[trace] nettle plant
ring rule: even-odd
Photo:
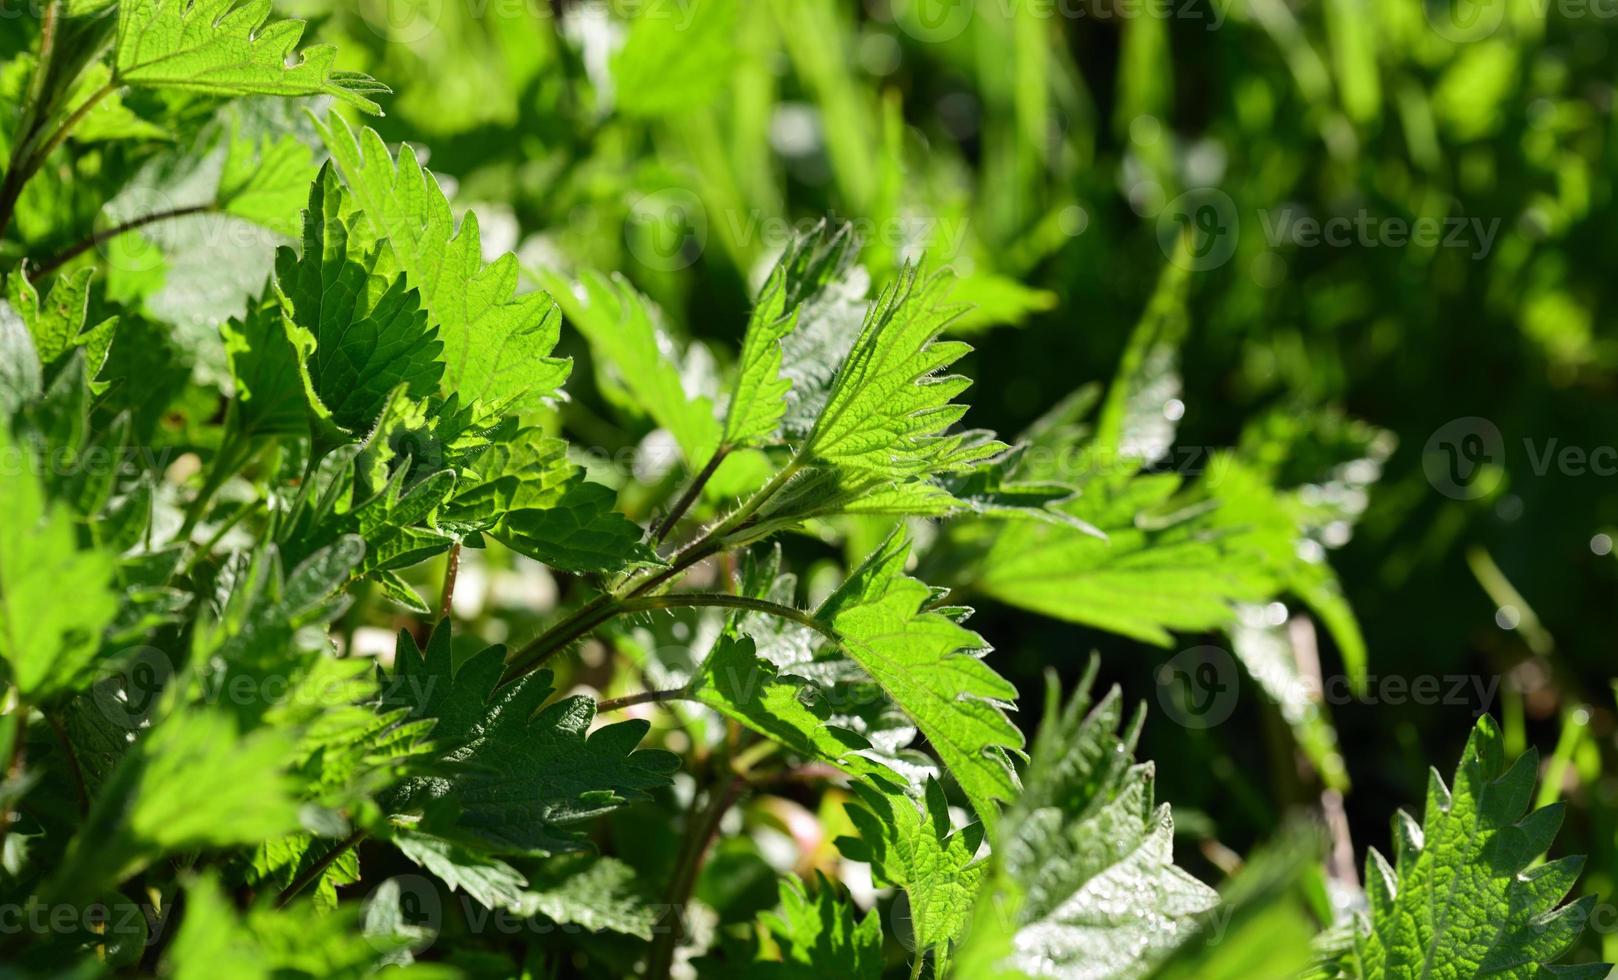
[[[383,85],[334,70],[330,48],[298,48],[302,24],[269,19],[268,1],[50,2],[27,26],[36,46],[0,69],[7,160],[0,224],[13,232],[0,324],[0,637],[5,689],[0,728],[0,958],[15,975],[360,976],[383,970],[495,976],[550,974],[1134,977],[1253,975],[1272,950],[1265,880],[1219,894],[1172,863],[1173,822],[1133,750],[1142,720],[1115,690],[1092,702],[1094,666],[1065,705],[1053,679],[1032,747],[1007,714],[1017,698],[960,606],[910,572],[1151,642],[1177,631],[1244,630],[1241,609],[1284,592],[1302,597],[1364,659],[1328,569],[1301,546],[1328,517],[1268,450],[1302,437],[1269,427],[1194,481],[1159,466],[1173,434],[1155,408],[1176,390],[1172,349],[1184,325],[1184,275],[1168,274],[1093,422],[1083,393],[1060,406],[1013,447],[960,426],[967,379],[944,373],[968,348],[940,337],[958,313],[948,276],[905,268],[870,295],[853,235],[828,226],[787,248],[761,286],[720,398],[692,397],[655,307],[622,277],[534,270],[545,290],[522,291],[515,257],[485,263],[475,216],[461,217],[408,146],[396,151],[334,110],[376,112]],[[1547,967],[1576,941],[1590,900],[1559,905],[1579,873],[1576,859],[1543,862],[1561,811],[1529,808],[1536,760],[1505,761],[1494,725],[1481,720],[1451,787],[1434,775],[1423,820],[1397,819],[1393,862],[1370,854],[1364,903],[1327,903],[1312,840],[1253,867],[1305,882],[1321,937],[1293,951],[1299,972],[1356,977],[1604,976],[1605,967]],[[267,284],[223,325],[218,387],[182,361],[120,251],[140,228],[208,213],[297,237],[275,253]],[[737,803],[793,780],[829,786],[842,856],[898,895],[888,925],[830,880],[786,875],[744,923],[717,918]],[[608,399],[669,433],[685,473],[643,527],[572,459],[551,410],[573,365],[552,355],[565,316],[586,338]],[[465,550],[502,549],[544,564],[569,583],[563,606],[509,646],[486,646],[451,623],[457,568]],[[604,638],[614,663],[673,685],[608,700],[558,693],[555,669],[586,637]],[[201,179],[202,197],[85,235],[85,199],[111,200],[155,171]],[[788,533],[868,545],[809,607],[777,540]],[[387,603],[403,628],[391,659],[355,655],[354,599]],[[1289,717],[1328,782],[1343,779],[1327,723]],[[687,616],[683,662],[636,639]],[[315,97],[309,124],[264,106],[264,98]],[[649,701],[672,722],[600,719]],[[442,566],[442,590],[428,603],[411,577]]]

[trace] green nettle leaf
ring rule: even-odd
[[[255,95],[290,96],[328,95],[365,112],[381,114],[372,97],[391,90],[366,75],[332,70],[337,50],[329,45],[316,45],[296,51],[305,26],[302,21],[270,21],[271,0],[126,0],[120,4],[113,61],[115,80],[121,84],[180,90],[227,97]]]
[[[180,980],[202,980],[222,976],[254,980],[291,976],[317,976],[339,980],[361,980],[388,966],[390,975],[421,976],[423,967],[396,968],[398,956],[408,954],[409,937],[362,931],[358,904],[327,911],[302,902],[277,910],[266,899],[241,914],[214,876],[192,879],[186,888],[182,917],[172,944],[164,956],[164,975]],[[375,897],[379,905],[384,897],[381,887]],[[434,971],[433,977],[454,975]]]
[[[462,891],[489,909],[519,909],[525,897],[528,880],[523,874],[505,862],[476,852],[471,848],[403,826],[388,829],[389,839],[404,855],[439,878],[453,891]]]
[[[1049,681],[1045,713],[1024,776],[1025,792],[1006,813],[994,837],[990,873],[957,963],[957,974],[970,977],[1139,978],[1200,929],[1200,917],[1218,902],[1217,894],[1172,862],[1173,822],[1167,805],[1153,806],[1153,766],[1134,764],[1133,751],[1140,729],[1140,717],[1121,731],[1122,697],[1116,687],[1091,710],[1089,692],[1098,666],[1093,659],[1082,683],[1064,708],[1054,675]]]
[[[1267,601],[1280,586],[1266,559],[1290,540],[1283,529],[1278,539],[1274,518],[1265,525],[1248,524],[1236,511],[1241,498],[1223,492],[1219,498],[1236,506],[1192,507],[1176,496],[1182,482],[1176,473],[1141,475],[1120,486],[1093,485],[1058,509],[1104,533],[1102,538],[1080,529],[1033,522],[974,522],[950,531],[951,557],[931,556],[939,569],[956,569],[945,577],[1006,603],[1065,620],[1090,625],[1164,647],[1173,643],[1172,631],[1191,632],[1219,628],[1232,621],[1236,604]]]
[[[692,696],[715,710],[803,756],[831,764],[854,776],[884,784],[904,783],[904,775],[883,765],[870,740],[841,721],[828,701],[809,681],[779,673],[774,664],[756,654],[753,637],[726,634],[718,640],[689,689]]]
[[[813,233],[795,240],[773,269],[755,303],[744,338],[724,424],[724,444],[731,446],[761,445],[780,441],[780,429],[794,390],[807,390],[808,385],[797,384],[786,370],[784,345],[805,320],[824,324],[827,318],[815,316],[822,296],[845,280],[859,245],[848,225],[832,227],[823,222]]]
[[[249,879],[259,888],[281,890],[288,887],[299,873],[318,873],[318,877],[308,887],[307,895],[311,904],[322,911],[329,912],[338,908],[340,901],[337,889],[361,881],[357,852],[343,848],[339,841],[321,838],[305,833],[298,833],[263,842],[254,851]]]
[[[582,474],[564,486],[561,493],[547,507],[516,510],[506,514],[494,532],[496,538],[514,550],[558,569],[569,571],[615,571],[634,563],[658,564],[657,556],[643,542],[641,529],[615,510],[617,496],[610,488],[583,480]]]
[[[1535,864],[1550,846],[1563,819],[1560,803],[1529,812],[1539,761],[1532,749],[1508,766],[1500,732],[1490,717],[1482,716],[1470,736],[1451,787],[1434,771],[1430,773],[1424,817],[1420,824],[1402,811],[1394,820],[1395,861],[1392,865],[1373,849],[1368,856],[1365,874],[1369,913],[1354,944],[1358,975],[1369,980],[1571,977],[1606,978],[1610,965],[1551,966],[1583,933],[1595,895],[1558,906],[1578,878],[1584,859],[1575,856]]]
[[[1007,754],[1022,748],[1023,735],[1004,713],[1016,697],[1016,689],[982,660],[989,649],[981,637],[960,624],[969,610],[942,606],[940,596],[923,583],[902,574],[910,550],[907,538],[895,531],[813,614],[838,640],[839,645],[916,724],[966,794],[981,822],[991,827],[998,814],[998,803],[1017,799],[1018,782]]]
[[[612,858],[590,855],[568,854],[550,859],[541,866],[516,910],[525,915],[542,915],[559,924],[576,926],[593,931],[607,930],[650,941],[660,913],[659,907],[642,893],[640,878],[633,867]]]
[[[838,356],[824,325],[842,322],[835,311],[846,308],[849,291],[840,272],[816,276],[822,291],[800,311],[799,320],[821,325],[784,334],[782,372],[795,382],[781,432],[801,441],[792,462],[779,478],[796,476],[758,510],[758,521],[733,540],[746,541],[800,525],[810,519],[840,515],[941,517],[965,511],[1007,509],[1012,498],[992,499],[1006,478],[985,473],[976,484],[960,484],[961,477],[992,468],[1008,448],[985,431],[949,431],[968,409],[951,400],[970,384],[965,378],[937,374],[970,349],[964,343],[936,341],[937,336],[960,311],[946,302],[950,284],[946,274],[924,279],[907,267],[872,305],[846,357]],[[799,335],[838,366],[825,387],[813,372],[799,379],[804,351],[788,350]],[[801,411],[810,405],[819,409],[808,430],[799,430]],[[1046,519],[1084,529],[1083,522],[1052,513]],[[1042,509],[1059,496],[1040,494],[1035,509]],[[974,498],[956,498],[950,486],[959,486]]]
[[[1015,520],[1036,520],[1065,526],[1097,538],[1104,538],[1106,534],[1056,505],[1073,498],[1075,490],[1072,486],[1053,481],[1018,479],[1016,475],[1027,446],[1018,445],[970,470],[946,475],[939,482],[967,514]]]
[[[874,879],[884,884],[905,889],[909,902],[909,919],[918,951],[942,947],[958,938],[965,926],[982,883],[984,864],[976,858],[982,839],[982,825],[972,824],[959,830],[953,828],[943,790],[937,780],[928,780],[921,804],[906,797],[886,795],[866,785],[854,785],[861,805],[850,804],[846,810],[860,837],[838,839],[837,844],[846,857],[871,864]]]
[[[243,121],[237,121],[229,135],[216,193],[215,206],[224,213],[247,220],[290,238],[297,238],[301,223],[297,217],[311,178],[316,172],[313,150],[294,135],[248,134]]]
[[[272,299],[252,303],[245,317],[229,321],[220,328],[235,389],[235,396],[230,403],[228,428],[246,438],[262,436],[307,434],[309,430],[310,418],[297,351],[288,337],[280,305]]]
[[[607,487],[585,481],[583,471],[567,458],[567,444],[534,428],[524,428],[496,440],[462,474],[462,482],[441,517],[443,525],[467,533],[486,530],[511,549],[558,569],[573,571],[615,571],[633,563],[657,563],[657,557],[643,542],[644,531],[616,510],[616,495]]]
[[[748,976],[790,978],[847,977],[853,980],[878,980],[883,969],[881,921],[874,909],[857,919],[852,904],[838,896],[831,882],[818,873],[812,896],[802,880],[794,876],[782,878],[779,888],[779,909],[760,917],[780,948],[781,963],[763,962],[747,966]]]
[[[434,390],[445,367],[438,358],[443,347],[403,274],[387,278],[374,273],[378,249],[363,253],[352,235],[345,196],[329,163],[312,186],[305,215],[302,256],[282,247],[277,256],[277,285],[290,327],[289,333],[299,354],[305,386],[316,414],[350,433],[366,431],[375,423],[395,386],[404,385],[411,397],[420,398]]]
[[[43,390],[42,366],[29,326],[10,301],[0,301],[0,412],[7,418],[15,414],[26,404],[39,396]]]
[[[48,502],[32,453],[13,442],[8,426],[0,420],[0,512],[6,516],[0,523],[0,649],[9,679],[24,702],[43,702],[79,688],[96,661],[104,630],[119,613],[119,594],[114,587],[118,564],[115,555],[96,549],[83,550],[78,545],[76,523],[67,507]]]
[[[825,406],[800,453],[804,458],[883,481],[918,478],[965,469],[1006,449],[1002,443],[969,437],[968,433],[944,434],[967,410],[951,400],[971,384],[965,377],[937,375],[971,349],[965,343],[935,340],[961,309],[946,304],[950,281],[944,274],[923,280],[914,268],[904,270],[871,307],[860,334],[832,386]]]
[[[668,784],[679,758],[661,750],[637,749],[649,726],[644,720],[628,720],[590,731],[596,702],[583,696],[566,697],[540,710],[553,692],[550,671],[539,671],[497,688],[504,666],[504,648],[489,647],[453,668],[449,626],[440,623],[423,652],[406,633],[401,635],[386,705],[409,708],[411,720],[435,719],[431,737],[443,753],[444,774],[416,778],[403,785],[388,803],[393,812],[426,811],[425,830],[493,853],[544,854],[586,848],[588,841],[565,826],[647,797],[648,791]]]
[[[141,735],[108,778],[54,878],[50,893],[69,900],[93,895],[121,881],[167,853],[257,842],[292,832],[299,826],[294,784],[284,771],[294,752],[290,735],[264,728],[242,736],[227,713],[205,708],[185,708],[165,717]]]
[[[340,117],[333,115],[319,129],[361,212],[354,229],[387,242],[381,249],[386,259],[416,292],[444,346],[443,388],[491,413],[527,411],[555,393],[571,371],[571,359],[548,357],[559,338],[560,317],[555,304],[542,291],[517,295],[518,263],[511,253],[485,267],[476,215],[468,212],[457,231],[449,203],[434,177],[420,165],[410,145],[401,146],[396,164],[379,136],[367,127],[357,138]]]
[[[367,499],[342,512],[328,515],[325,519],[293,530],[282,543],[289,560],[297,561],[347,534],[365,542],[364,559],[354,570],[355,576],[409,567],[450,548],[454,537],[435,526],[435,514],[455,489],[456,471],[444,468],[412,479],[409,467],[395,468],[389,481]]]
[[[85,329],[93,268],[85,268],[57,278],[43,301],[25,275],[13,275],[7,281],[8,299],[13,310],[21,317],[32,337],[39,364],[48,368],[75,349],[83,348],[86,354],[87,376],[93,380],[105,361],[118,318],[109,318],[89,329]]]
[[[24,276],[13,276],[11,288],[20,293],[13,297],[13,304],[22,314],[31,332],[40,362],[49,365],[70,349],[84,322],[92,269],[85,268],[56,280],[42,305]]]

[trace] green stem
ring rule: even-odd
[[[624,606],[625,599],[633,599],[673,579],[695,563],[723,549],[725,536],[741,526],[800,470],[803,464],[799,458],[795,459],[739,508],[707,532],[701,538],[672,557],[667,568],[654,571],[643,577],[632,576],[617,589],[599,596],[509,656],[501,684],[507,684],[540,667],[552,656],[616,616],[633,608]]]
[[[635,596],[652,590],[676,578],[693,565],[720,551],[720,544],[705,537],[671,556],[669,565],[645,578],[638,580],[632,579],[615,593],[627,596]]]
[[[64,753],[73,782],[81,816],[87,816],[89,809],[89,800],[84,776],[75,750],[63,723],[58,718],[46,716],[46,720],[52,729]]]
[[[1536,810],[1554,803],[1562,793],[1567,770],[1586,733],[1589,720],[1589,709],[1581,705],[1563,710],[1559,736],[1551,758],[1546,763],[1544,776],[1539,786],[1534,805]]]
[[[251,459],[252,452],[248,446],[232,440],[227,436],[207,468],[202,486],[187,508],[184,522],[177,538],[183,542],[188,540],[206,513],[213,497],[228,479]]]
[[[770,499],[793,479],[802,468],[804,464],[800,457],[794,457],[790,463],[781,470],[762,488],[751,497],[740,507],[725,518],[721,523],[704,535],[704,540],[718,540],[737,528],[750,518]]]
[[[635,597],[623,600],[619,605],[619,610],[624,613],[681,608],[712,607],[730,608],[761,613],[788,620],[816,631],[834,642],[841,642],[839,635],[808,612],[786,605],[752,597],[727,593],[677,593]]]
[[[452,602],[460,565],[462,544],[457,540],[452,545],[447,557],[447,566],[442,588],[439,606],[439,619],[448,619],[452,610]]]
[[[39,149],[31,154],[29,158],[30,171],[37,170],[71,133],[103,99],[117,91],[119,87],[116,82],[109,82],[94,92],[81,103],[63,123],[42,142]]]
[[[651,980],[666,980],[670,976],[675,950],[684,937],[683,922],[703,859],[718,831],[724,815],[740,795],[745,782],[734,774],[723,787],[714,787],[707,806],[688,828],[688,835],[670,884],[666,904],[673,918],[667,927],[655,936],[648,958],[647,977]]]
[[[714,452],[705,466],[693,479],[687,488],[652,534],[654,543],[661,543],[667,535],[696,501],[704,487],[709,481],[730,451],[729,446],[721,445]]]
[[[780,744],[772,740],[765,739],[755,743],[737,754],[732,761],[732,769],[736,774],[745,778],[751,775],[751,770],[761,762],[776,754],[780,749]]]
[[[516,651],[508,659],[507,666],[500,682],[502,686],[512,682],[540,667],[551,657],[573,642],[583,637],[618,614],[616,601],[611,594],[603,593],[530,643]]]
[[[36,281],[53,272],[58,268],[82,254],[128,232],[158,222],[198,214],[210,213],[217,210],[217,204],[210,203],[202,205],[193,205],[163,210],[132,219],[91,235],[45,261],[29,272],[30,281]]]
[[[745,524],[761,507],[793,478],[803,465],[799,459],[795,458],[764,486],[739,507],[697,540],[672,557],[668,568],[651,574],[642,580],[631,579],[618,591],[620,595],[635,596],[649,591],[672,579],[695,563],[724,549],[726,536]]]
[[[617,698],[602,700],[597,705],[598,714],[647,703],[657,703],[688,698],[686,689],[673,689],[648,691]]]
[[[591,610],[588,616],[575,615],[567,621],[568,630],[548,632],[510,659],[500,684],[507,684],[536,669],[558,651],[619,615],[656,610],[707,607],[729,608],[757,612],[789,620],[814,630],[836,643],[842,642],[838,634],[809,613],[791,606],[745,596],[726,593],[675,593],[635,596],[619,599],[603,596],[585,608]]]
[[[42,19],[40,52],[34,77],[31,83],[29,97],[30,105],[37,107],[43,103],[45,92],[45,80],[50,71],[55,50],[55,42],[60,12],[63,0],[51,0],[46,9]]]
[[[0,187],[0,236],[4,235],[13,217],[16,204],[25,185],[54,151],[99,102],[117,89],[117,84],[109,83],[93,93],[35,150],[30,152],[29,147],[33,141],[32,134],[18,142],[3,183]]]
[[[4,769],[3,779],[8,782],[15,780],[21,776],[25,760],[25,743],[29,709],[27,705],[19,701],[13,707],[15,719],[9,758]],[[12,824],[12,811],[10,805],[2,805],[0,809],[0,852],[3,852],[5,842]]]
[[[175,573],[174,578],[185,577],[195,570],[196,566],[214,550],[227,534],[262,502],[256,495],[254,498],[243,502],[227,519],[220,523],[207,542],[195,549],[185,565]]]
[[[303,890],[322,876],[325,872],[341,855],[359,844],[366,836],[365,830],[356,830],[336,845],[312,865],[297,876],[278,896],[275,903],[277,909],[286,906]]]

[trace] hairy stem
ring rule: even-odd
[[[717,470],[730,451],[729,446],[721,445],[714,452],[708,462],[693,479],[684,492],[653,532],[653,543],[661,543],[669,533],[700,496],[701,491]]]
[[[184,521],[177,537],[178,541],[187,542],[208,510],[214,496],[229,478],[251,459],[252,451],[249,445],[227,438],[221,445],[206,469],[202,486],[187,508]]]
[[[359,844],[366,836],[365,830],[355,830],[313,864],[298,875],[278,896],[275,902],[277,909],[286,906],[302,891],[320,878],[341,855]]]
[[[52,133],[42,142],[37,150],[28,153],[28,146],[32,141],[31,137],[19,141],[3,184],[0,184],[0,237],[8,229],[23,188],[53,152],[100,101],[118,89],[116,84],[109,83],[93,93]]]
[[[460,541],[454,541],[447,556],[446,570],[442,588],[439,606],[439,619],[448,619],[452,610],[452,603],[460,565],[462,545]]]
[[[671,557],[668,567],[640,576],[632,576],[617,589],[599,596],[509,656],[501,684],[509,683],[542,666],[549,658],[618,615],[638,607],[624,605],[626,600],[633,600],[675,578],[697,562],[724,549],[724,537],[738,528],[794,477],[803,464],[797,457],[746,502],[690,545]]]
[[[681,608],[716,607],[747,610],[783,618],[812,629],[836,643],[842,642],[838,634],[808,612],[787,605],[729,593],[677,593],[632,596],[618,600],[604,595],[580,611],[589,610],[589,615],[575,615],[566,621],[567,630],[551,630],[509,659],[501,684],[509,683],[536,669],[558,651],[619,615],[640,612]]]
[[[604,593],[582,607],[564,620],[509,656],[506,669],[500,681],[501,686],[512,682],[540,667],[551,657],[617,615],[619,611],[613,595]]]
[[[31,176],[61,144],[78,124],[83,121],[100,102],[119,88],[118,83],[110,82],[94,92],[82,103],[41,143],[39,149],[29,155],[29,173],[25,176]]]
[[[233,511],[230,516],[221,522],[206,543],[194,549],[192,554],[185,564],[172,575],[171,579],[189,575],[214,550],[227,534],[245,518],[256,507],[263,503],[262,498],[256,495],[252,499],[246,500]]]
[[[669,977],[676,948],[684,936],[684,913],[688,906],[703,859],[718,831],[724,815],[739,797],[745,784],[741,777],[732,775],[722,787],[714,787],[707,805],[691,824],[667,894],[666,904],[673,919],[655,936],[648,958],[647,977],[651,980],[665,980]]]
[[[632,612],[662,609],[709,607],[731,608],[762,613],[791,621],[816,631],[834,642],[841,642],[839,635],[808,612],[795,607],[747,596],[724,593],[678,593],[629,598],[620,603],[620,612]]]
[[[19,701],[13,706],[14,718],[10,755],[1,778],[8,782],[21,777],[25,761],[25,744],[29,707]],[[12,823],[12,810],[10,805],[0,806],[0,849],[2,851]]]
[[[77,755],[63,723],[57,717],[45,716],[59,743],[67,761],[70,774],[73,781],[81,816],[87,816],[89,809],[89,799],[83,772]]]
[[[217,204],[209,203],[168,209],[141,216],[92,234],[56,255],[44,261],[29,273],[30,280],[39,280],[85,252],[97,247],[130,231],[159,222],[217,210]]]
[[[55,43],[59,18],[63,0],[50,0],[46,8],[42,19],[40,52],[34,77],[30,86],[29,99],[34,106],[40,105],[44,97],[45,80],[49,73],[55,51]]]
[[[803,464],[796,458],[768,483],[734,511],[691,544],[674,555],[667,569],[654,572],[642,579],[631,579],[619,590],[619,594],[627,596],[641,595],[671,580],[693,564],[723,550],[726,536],[745,524],[758,510],[796,475]]]
[[[641,704],[663,702],[684,699],[688,696],[684,688],[648,691],[616,698],[599,701],[597,705],[598,714],[613,711]]]

